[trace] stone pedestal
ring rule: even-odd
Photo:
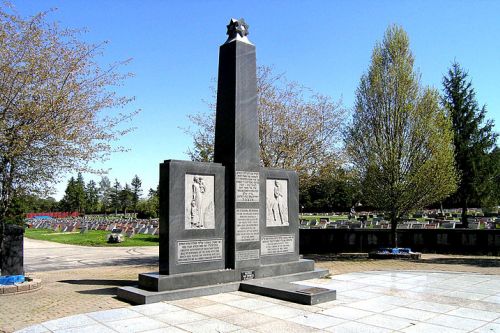
[[[24,243],[23,237],[24,233],[24,228],[20,226],[8,224],[5,227],[4,235],[3,248],[1,252],[1,274],[5,276],[6,275],[24,275],[24,266],[23,268],[24,251],[23,247]]]

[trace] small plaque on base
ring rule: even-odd
[[[255,277],[255,271],[242,271],[241,274],[241,280],[244,281],[249,280],[253,280]]]

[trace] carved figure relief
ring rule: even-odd
[[[214,229],[215,227],[214,192],[214,176],[186,174],[185,179],[185,229]]]
[[[266,182],[266,226],[289,226],[288,217],[288,195],[287,180],[267,179]]]

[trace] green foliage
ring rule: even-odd
[[[133,246],[155,246],[159,245],[159,236],[136,234],[131,238],[125,237],[125,240],[121,243],[112,243],[114,244],[107,243],[107,235],[111,232],[107,231],[90,230],[86,233],[58,233],[49,229],[35,229],[27,228],[25,231],[25,237],[33,239],[50,241],[64,244],[68,244],[86,246],[120,247]]]
[[[130,186],[126,183],[124,188],[120,191],[119,196],[120,205],[123,212],[126,214],[128,209],[132,207],[133,203],[133,197],[134,195]]]
[[[452,122],[439,107],[439,98],[436,90],[420,87],[419,74],[414,71],[414,59],[410,50],[408,36],[401,27],[393,26],[387,29],[383,42],[375,46],[369,71],[362,76],[357,90],[353,121],[349,128],[346,138],[346,147],[354,168],[361,180],[364,200],[377,209],[386,211],[390,217],[393,234],[393,241],[397,247],[396,228],[398,220],[412,210],[423,207],[444,198],[456,190],[456,173],[454,167]]]
[[[66,188],[64,196],[61,203],[61,208],[66,211],[73,211],[84,212],[84,207],[85,193],[83,177],[79,173],[76,181],[74,177],[71,177]]]
[[[113,186],[110,191],[110,202],[111,206],[114,210],[116,215],[121,206],[120,193],[122,189],[121,185],[120,184],[116,178]]]
[[[449,202],[457,204],[462,208],[462,223],[467,225],[467,208],[472,204],[478,206],[487,203],[498,205],[498,192],[494,192],[497,183],[493,181],[498,178],[500,171],[496,162],[498,152],[494,152],[497,134],[493,132],[493,120],[485,121],[486,107],[479,107],[471,81],[468,79],[468,75],[456,61],[443,79],[443,94],[442,103],[452,120],[453,130],[453,141],[455,148],[455,161],[460,177],[458,189]]]
[[[94,180],[90,180],[86,186],[85,189],[85,201],[86,212],[89,213],[94,213],[98,212],[99,200],[99,191],[97,187],[97,185]]]
[[[111,205],[111,184],[109,178],[105,176],[103,176],[100,181],[99,184],[99,197],[101,205],[102,211],[103,213],[107,213],[108,210]]]
[[[142,182],[139,177],[135,175],[131,183],[133,196],[132,197],[132,203],[135,213],[137,210],[137,206],[142,193]]]
[[[159,218],[159,205],[158,190],[149,189],[148,198],[145,200],[140,200],[138,206],[138,213],[137,218]]]
[[[306,185],[300,187],[300,200],[301,212],[317,213],[324,212],[334,212],[349,211],[352,206],[360,200],[357,186],[353,175],[340,168],[328,172],[326,172],[317,177],[312,178]]]

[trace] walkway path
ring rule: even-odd
[[[93,247],[69,245],[46,241],[25,238],[25,272],[36,272],[89,267],[96,266],[115,266],[145,264],[157,265],[159,252],[158,246],[130,247]]]

